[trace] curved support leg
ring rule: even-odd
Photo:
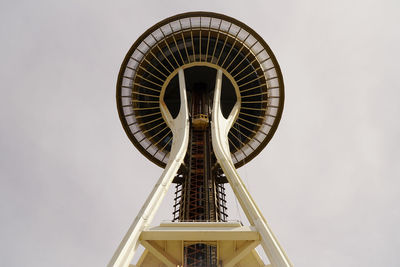
[[[240,106],[239,102],[236,103],[229,116],[227,119],[224,118],[221,111],[220,96],[221,98],[222,70],[218,70],[217,75],[214,95],[212,115],[212,142],[214,153],[231,186],[243,209],[250,223],[257,229],[261,236],[261,244],[273,267],[288,267],[293,266],[281,247],[278,242],[251,196],[248,192],[244,184],[238,174],[233,163],[229,149],[228,136],[229,131],[232,126],[239,111]]]
[[[168,163],[161,176],[126,234],[114,255],[108,265],[108,267],[127,267],[132,260],[137,247],[139,238],[142,231],[149,226],[165,195],[171,183],[183,161],[188,147],[189,133],[189,119],[186,92],[184,74],[182,68],[179,72],[180,100],[181,104],[179,114],[174,120],[162,99],[160,99],[160,106],[162,114],[173,134],[172,146]]]

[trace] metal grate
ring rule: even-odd
[[[217,267],[217,246],[215,242],[209,242],[207,243],[194,243],[196,244],[188,243],[184,243],[184,267]]]

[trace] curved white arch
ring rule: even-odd
[[[141,232],[149,226],[165,195],[170,185],[178,170],[183,162],[188,147],[189,135],[189,115],[187,101],[185,81],[183,69],[180,69],[178,73],[179,77],[179,81],[181,104],[179,114],[174,120],[162,99],[161,102],[161,112],[165,119],[173,134],[172,146],[168,163],[161,176],[129,229],[111,260],[107,266],[110,267],[127,267],[133,259]]]
[[[217,74],[216,83],[214,92],[214,96],[211,125],[213,150],[218,161],[231,186],[243,209],[249,221],[257,230],[261,236],[261,244],[273,267],[289,267],[293,266],[292,264],[278,242],[260,211],[244,185],[236,170],[230,155],[228,136],[229,131],[233,124],[234,119],[239,111],[239,106],[237,102],[226,120],[222,114],[220,101],[222,78],[222,70],[218,69]]]

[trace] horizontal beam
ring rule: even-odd
[[[253,229],[254,228],[249,226],[229,227],[217,227],[212,225],[208,226],[199,226],[187,225],[179,227],[178,226],[168,227],[163,226],[155,227],[142,231],[140,236],[140,240],[172,240],[195,241],[203,241],[226,240],[260,240],[260,236],[258,232]]]

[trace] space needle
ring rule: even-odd
[[[292,265],[245,186],[236,169],[249,162],[264,149],[273,136],[281,118],[284,100],[284,86],[281,71],[276,58],[267,44],[254,30],[234,18],[210,12],[188,12],[162,20],[142,34],[129,50],[121,66],[117,83],[117,103],[120,120],[127,135],[136,148],[148,159],[164,170],[109,263],[108,267],[159,266],[211,267],[224,266],[260,266],[283,267]],[[171,220],[154,227],[150,225],[171,184],[176,188]],[[225,188],[227,184],[231,187],[250,224],[244,226],[241,222],[228,220]],[[140,243],[145,249],[135,264],[131,262]],[[262,247],[270,263],[265,263],[254,248]],[[136,174],[135,179],[149,179],[145,173]]]

